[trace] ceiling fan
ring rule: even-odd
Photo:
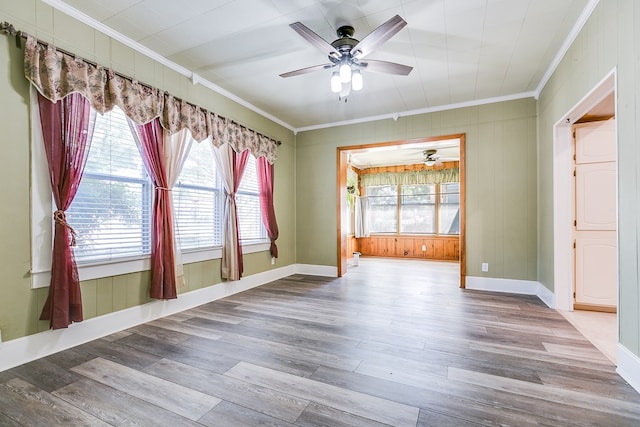
[[[365,60],[364,58],[406,26],[407,24],[399,15],[395,16],[379,26],[360,41],[353,37],[354,27],[347,25],[341,26],[336,31],[338,38],[331,43],[329,43],[303,24],[299,22],[291,23],[290,27],[311,44],[328,56],[329,63],[304,68],[280,74],[281,77],[285,78],[327,69],[339,68],[332,73],[331,84],[332,92],[340,94],[341,98],[349,94],[351,89],[358,90],[362,88],[362,79],[360,70],[406,76],[411,72],[413,67],[392,62],[376,60]]]
[[[437,163],[439,162],[440,156],[436,154],[438,153],[436,149],[428,149],[423,151],[424,157],[425,155],[424,162],[426,166],[433,166]]]

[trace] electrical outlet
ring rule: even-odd
[[[425,252],[426,250],[426,246],[424,243],[422,246],[422,251]]]
[[[488,272],[489,270],[489,264],[485,262],[486,263],[482,263],[481,270],[482,268],[482,272]]]

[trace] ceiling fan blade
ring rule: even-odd
[[[366,60],[356,64],[364,70],[372,72],[383,73],[389,74],[406,76],[412,71],[413,67],[401,64],[391,62],[376,60]]]
[[[329,56],[334,56],[339,59],[342,55],[338,50],[310,29],[300,22],[296,22],[291,24],[290,23],[290,27],[311,44],[325,54]]]
[[[396,15],[379,26],[358,43],[351,51],[354,58],[363,58],[375,50],[379,46],[388,40],[408,24],[405,20],[398,15]]]
[[[327,63],[329,64],[325,64],[317,65],[296,70],[280,74],[280,77],[286,78],[289,77],[305,74],[325,69],[333,68],[336,64]]]

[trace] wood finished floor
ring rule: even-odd
[[[478,292],[458,289],[458,264],[403,260],[399,262],[364,258],[341,279],[295,275],[228,298],[118,333],[0,373],[0,426],[146,425],[151,426],[458,426],[498,425],[525,426],[640,426],[640,395],[615,373],[615,366],[558,313],[548,308],[535,297]]]

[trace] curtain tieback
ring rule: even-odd
[[[75,231],[66,220],[66,213],[62,210],[55,210],[53,217],[55,222],[68,229],[71,235],[71,246],[74,247],[76,246],[76,233]]]
[[[274,239],[270,239],[270,252],[273,258],[278,258],[278,249]]]
[[[155,190],[171,191],[172,190],[166,187],[156,186],[155,186]]]

